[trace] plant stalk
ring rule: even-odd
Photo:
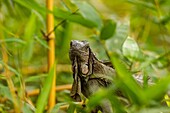
[[[4,72],[8,86],[13,100],[14,108],[15,113],[20,113],[19,102],[18,104],[17,96],[15,92],[15,87],[11,78],[9,75],[10,72],[7,65],[8,61],[8,55],[7,54],[4,46],[6,45],[2,44],[2,52],[1,50],[3,59],[5,70],[5,74]]]
[[[55,66],[55,35],[53,31],[48,37],[49,40],[46,41],[48,41],[48,45],[50,49],[48,49],[48,71],[54,66]],[[54,73],[52,84],[51,91],[50,91],[48,104],[49,106],[48,105],[48,110],[50,110],[54,107],[55,103],[55,95],[56,97],[55,92],[56,76],[56,72],[54,69],[54,71],[53,75]],[[52,13],[47,13],[47,18],[46,22],[47,30],[47,34],[48,34],[53,30],[54,26],[54,17]],[[53,11],[53,0],[46,0],[46,6],[48,10]],[[55,70],[56,68],[54,67]]]

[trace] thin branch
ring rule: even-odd
[[[56,25],[53,29],[54,30],[51,30],[47,35],[42,29],[41,32],[42,34],[45,39],[46,41],[47,39],[47,41],[51,39],[49,37],[52,33],[53,32],[61,25],[64,24],[67,20],[68,19],[64,19]],[[79,10],[78,8],[77,10],[70,14],[70,16],[77,13]]]
[[[4,74],[6,78],[7,83],[11,94],[14,106],[14,109],[15,113],[20,113],[20,109],[19,104],[17,98],[17,96],[15,92],[15,87],[13,82],[10,76],[9,75],[10,71],[8,67],[8,55],[5,50],[5,44],[3,44],[2,47],[2,54],[4,66],[5,70],[6,70]]]
[[[34,65],[36,66],[31,66],[23,67],[21,68],[22,74],[28,76],[35,75],[43,73],[47,73],[48,72],[47,65],[38,66]],[[71,65],[67,64],[57,64],[56,70],[56,74],[57,73],[63,72],[70,73],[72,72],[71,67]],[[6,80],[6,76],[5,76],[6,70],[1,73],[0,74],[0,79]],[[6,73],[9,74],[7,76],[10,76],[11,77],[15,75],[15,73],[10,71],[11,72]],[[1,66],[0,69],[1,71]]]
[[[56,92],[64,90],[70,90],[72,86],[72,84],[66,84],[68,85],[64,85],[56,86],[55,90]],[[40,93],[40,89],[34,89],[36,90],[28,91],[27,90],[26,95],[29,96],[35,96],[39,94]]]

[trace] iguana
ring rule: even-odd
[[[70,96],[75,99],[77,101],[81,101],[80,93],[81,95],[81,93],[87,98],[92,95],[102,87],[108,87],[112,82],[112,81],[116,75],[116,73],[111,63],[98,60],[93,53],[87,41],[83,41],[73,40],[70,43],[70,47],[69,56],[72,63],[73,79],[74,79]],[[93,111],[91,112],[97,113],[98,110],[102,111],[104,113],[112,113],[113,111],[109,101],[105,100],[100,106],[96,107],[97,108]],[[138,83],[142,82],[139,78],[137,81]]]

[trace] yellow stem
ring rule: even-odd
[[[48,37],[48,44],[50,49],[48,49],[48,71],[54,66],[55,66],[55,39],[54,41],[55,37],[54,32],[52,32]],[[54,107],[55,103],[55,92],[56,76],[56,72],[54,69],[54,73],[52,74],[54,74],[53,78],[54,76],[52,83],[52,85],[49,97],[49,103],[48,101],[49,106],[48,109],[50,110]],[[53,30],[54,26],[54,17],[52,13],[48,13],[47,16],[47,22],[46,20],[47,28],[47,34],[51,32]],[[48,10],[53,11],[53,0],[46,0],[46,5]],[[55,70],[56,68],[54,67]]]
[[[47,65],[43,65],[39,66],[36,65],[32,66],[21,67],[21,71],[23,75],[28,75],[26,76],[30,75],[34,75],[42,73],[47,73],[48,69],[47,71]],[[71,73],[72,72],[71,67],[71,65],[67,64],[57,64],[56,71],[56,73],[64,72]],[[8,74],[10,75],[8,76],[13,76],[16,74],[10,71]],[[1,70],[5,67],[0,67],[0,71]],[[5,72],[0,73],[3,75]],[[13,68],[15,68],[14,66]]]
[[[64,85],[56,86],[55,89],[56,93],[58,91],[67,90],[71,90],[72,86],[72,84],[66,84],[68,85]],[[34,96],[39,94],[40,93],[40,89],[34,89],[36,90],[29,91],[26,93],[28,97],[29,96]]]

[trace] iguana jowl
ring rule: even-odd
[[[70,59],[72,62],[73,78],[74,80],[71,92],[71,97],[75,99],[77,101],[81,101],[80,93],[82,93],[87,98],[93,94],[102,87],[107,87],[111,83],[113,78],[115,75],[115,70],[111,67],[101,61],[98,60],[95,56],[91,50],[87,41],[82,41],[74,40],[70,42],[70,49],[69,56],[70,54]],[[96,111],[99,110],[100,110],[104,113],[111,113],[112,111],[112,110],[107,100],[102,103],[97,109],[96,107]]]

